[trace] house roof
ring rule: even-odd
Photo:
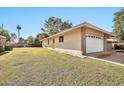
[[[105,30],[95,26],[87,22],[85,22],[83,23],[73,27],[60,32],[45,38],[40,40],[41,41],[54,37],[58,35],[60,35],[67,32],[72,31],[74,29],[82,27],[87,27],[92,28],[101,32],[107,34],[111,36],[115,36],[113,34]]]
[[[0,36],[0,37],[1,38],[7,38],[1,35]]]
[[[117,39],[111,38],[106,40],[108,41],[106,42],[118,42]]]

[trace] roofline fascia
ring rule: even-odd
[[[81,27],[87,27],[92,28],[102,32],[103,33],[108,34],[112,36],[115,36],[109,32],[105,30],[95,26],[89,23],[85,22],[83,23],[78,25],[71,28],[67,29],[63,31],[50,36],[40,40],[41,41],[43,41],[50,38],[54,37],[58,35],[60,35],[64,33],[68,32],[74,29]],[[89,25],[89,26],[88,27],[88,25]],[[90,27],[90,26],[91,26],[92,27]]]

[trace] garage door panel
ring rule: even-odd
[[[103,40],[102,39],[94,38],[86,37],[86,53],[90,53],[103,51]]]

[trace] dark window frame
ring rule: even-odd
[[[55,39],[53,39],[53,45],[55,43]]]
[[[49,38],[48,40],[48,46],[49,44]]]
[[[59,36],[59,43],[63,43],[64,41],[64,36]]]

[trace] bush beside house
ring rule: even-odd
[[[5,47],[1,46],[0,47],[0,52],[4,52],[5,51]]]
[[[0,52],[9,51],[10,51],[14,48],[11,46],[6,45],[4,46],[0,46]]]
[[[0,36],[0,52],[4,52],[5,50],[6,37],[5,37],[1,35]]]
[[[34,38],[33,36],[29,36],[25,41],[24,44],[25,42],[26,47],[41,47],[42,46],[38,38],[36,37]]]
[[[1,35],[0,36],[0,52],[8,51],[12,50],[12,46],[11,45],[7,45],[6,41],[6,37],[5,37]]]
[[[14,48],[12,46],[5,46],[5,51],[10,51]]]
[[[119,45],[115,44],[114,47],[117,51],[117,49],[121,50],[124,50],[124,45]]]

